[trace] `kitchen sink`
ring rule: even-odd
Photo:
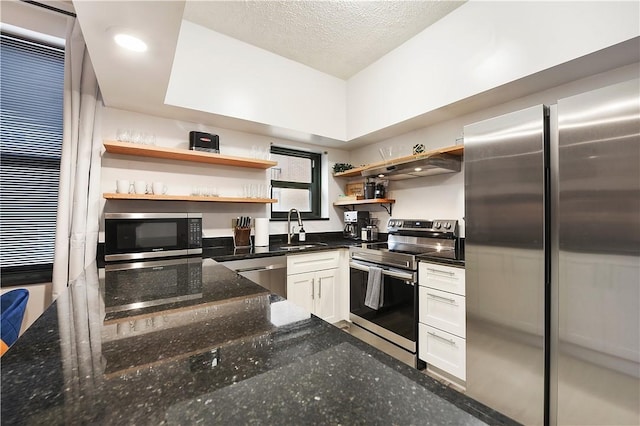
[[[329,245],[326,243],[321,243],[317,242],[319,243],[306,243],[292,244],[288,244],[278,247],[281,249],[291,251],[297,250],[301,250],[318,247],[323,247]]]

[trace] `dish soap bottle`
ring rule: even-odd
[[[303,226],[302,225],[299,231],[299,242],[305,242],[306,240],[306,234]]]

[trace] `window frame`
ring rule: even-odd
[[[279,180],[271,179],[271,190],[273,199],[273,188],[309,189],[311,195],[311,212],[300,212],[301,218],[307,220],[319,220],[323,219],[321,206],[322,176],[321,171],[322,157],[321,153],[286,147],[271,145],[270,153],[275,154],[303,158],[311,160],[311,183],[305,183]],[[280,221],[287,220],[288,212],[273,211],[274,204],[271,204],[271,221]]]

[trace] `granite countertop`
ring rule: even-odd
[[[329,250],[345,248],[367,244],[360,241],[356,241],[343,238],[341,233],[331,233],[315,234],[309,233],[306,243],[322,243],[323,245],[297,250],[290,251],[282,248],[286,243],[283,236],[276,236],[271,238],[269,246],[262,247],[234,248],[231,239],[225,238],[220,238],[212,239],[209,245],[203,248],[203,257],[210,258],[220,262],[256,258]],[[464,259],[454,259],[436,255],[425,254],[417,256],[418,260],[428,262],[460,267],[464,267],[465,263]],[[386,242],[386,234],[381,233],[379,242]]]
[[[106,270],[93,265],[60,296],[2,358],[1,417],[5,424],[188,424],[202,422],[209,424],[457,424],[510,424],[510,420],[383,353],[268,291],[209,258],[184,265],[161,268],[147,264],[145,268]]]
[[[218,238],[210,239],[203,248],[203,257],[210,258],[220,262],[292,254],[318,251],[339,249],[361,244],[363,242],[346,239],[342,237],[342,233],[308,233],[306,242],[299,243],[296,236],[294,244],[308,244],[321,243],[321,245],[300,250],[287,250],[282,247],[287,245],[286,236],[282,235],[271,236],[269,246],[259,247],[237,248],[233,248],[233,242],[231,238]]]
[[[434,256],[429,254],[424,254],[422,255],[418,255],[417,258],[420,262],[425,262],[445,265],[448,266],[452,266],[464,268],[465,264],[465,259],[451,259],[443,257]]]

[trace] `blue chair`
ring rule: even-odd
[[[1,335],[0,348],[0,356],[2,356],[14,342],[18,339],[29,296],[28,290],[24,289],[16,289],[0,295],[0,331]]]

